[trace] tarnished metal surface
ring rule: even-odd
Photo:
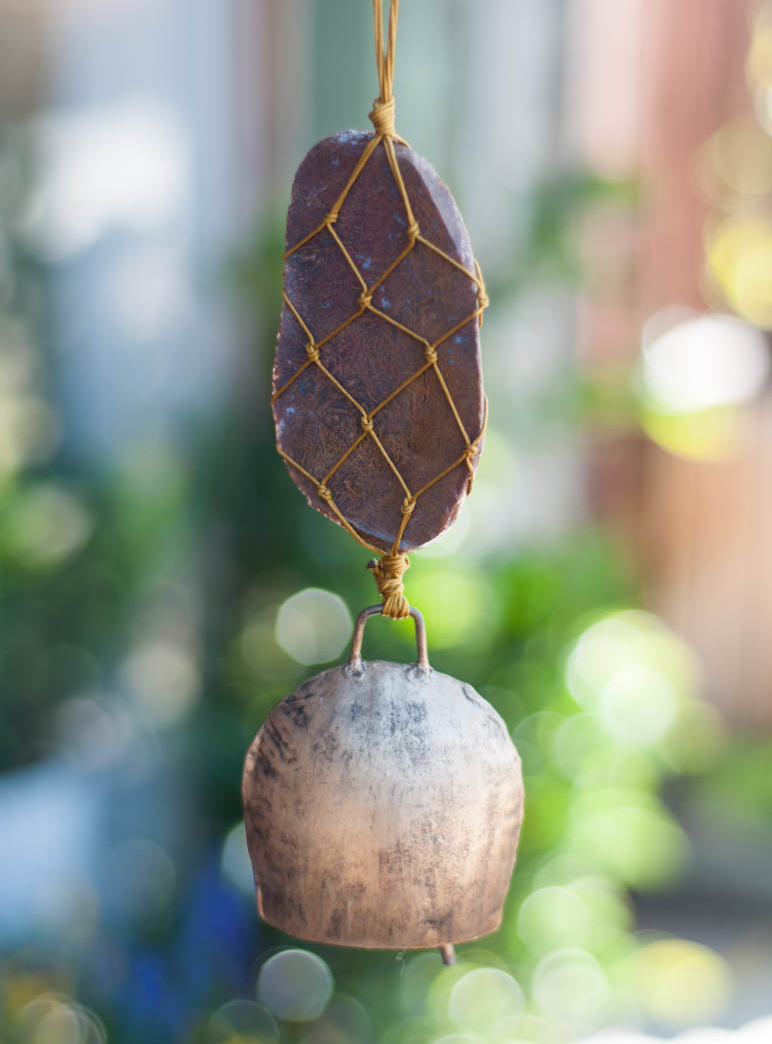
[[[502,718],[472,687],[444,674],[388,662],[359,662],[357,666],[331,669],[311,679],[275,707],[246,755],[243,788],[248,845],[256,877],[259,912],[269,922],[291,934],[313,941],[365,947],[424,948],[476,938],[497,929],[514,862],[524,807],[520,761]]]
[[[288,387],[287,383],[307,360],[307,334],[286,304],[282,312],[274,371],[274,391],[285,388],[273,404],[279,447],[320,482],[362,432],[360,413],[315,364],[310,366]],[[374,430],[411,492],[415,492],[459,458],[467,445],[434,370],[430,368],[373,417]],[[410,253],[372,293],[372,305],[434,344],[478,308],[477,283],[418,240]],[[320,348],[319,359],[368,413],[425,364],[425,345],[368,309]],[[333,227],[370,289],[409,243],[405,209],[383,147],[379,145],[357,178]],[[284,289],[317,343],[360,310],[363,289],[330,231],[326,228],[285,260]],[[406,494],[373,438],[365,438],[327,484],[344,516],[371,544],[388,551],[397,534]],[[287,221],[287,250],[321,223],[344,187],[372,134],[348,131],[323,140],[309,152],[296,174]],[[405,146],[396,145],[397,159],[421,234],[473,273],[474,260],[468,234],[449,191],[426,161]],[[475,316],[437,346],[437,361],[471,443],[479,436],[484,422],[478,320]],[[452,522],[468,489],[470,472],[463,462],[419,498],[400,544],[403,550],[418,547],[437,536]],[[317,495],[316,485],[290,466],[291,476],[315,508],[334,518],[328,504]]]

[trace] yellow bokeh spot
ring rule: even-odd
[[[720,186],[725,190],[742,195],[753,196],[763,196],[772,191],[772,141],[756,120],[742,116],[725,124],[710,137],[705,150],[706,176],[711,180],[717,178]]]
[[[742,441],[746,418],[744,407],[760,395],[769,377],[770,361],[766,340],[756,325],[736,316],[716,312],[700,313],[666,309],[651,317],[643,327],[641,356],[635,374],[640,424],[650,438],[667,451],[683,458],[702,461],[721,461],[734,455]],[[734,278],[736,259],[727,244],[712,254],[716,276],[720,271],[725,282]]]
[[[641,426],[650,439],[672,455],[689,460],[709,462],[718,462],[730,459],[735,454],[738,445],[740,409],[734,405],[708,408],[688,413],[672,413],[660,410],[653,403],[643,402],[639,409],[639,419]]]
[[[747,60],[747,71],[750,79],[756,84],[763,87],[772,86],[772,5],[767,3],[760,6],[754,22],[751,45]]]
[[[14,1015],[39,996],[53,990],[54,984],[42,976],[31,974],[6,975],[3,981],[4,1001],[4,1010]]]
[[[772,270],[772,221],[759,215],[727,219],[707,240],[707,268],[709,274],[733,309],[749,322],[763,329],[772,329],[772,290],[770,284],[770,274]]]
[[[681,1026],[712,1022],[720,1016],[730,999],[732,987],[731,971],[725,960],[709,948],[691,941],[675,939],[660,939],[645,946],[630,958],[627,974],[652,1018],[673,1026]]]

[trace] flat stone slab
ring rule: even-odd
[[[400,551],[425,545],[451,525],[468,491],[481,448],[484,413],[479,338],[479,288],[469,236],[451,194],[431,166],[411,149],[396,142],[393,149],[419,231],[409,229],[409,216],[389,162],[384,140],[380,140],[348,193],[332,226],[326,225],[297,248],[329,215],[373,134],[347,130],[313,146],[296,173],[288,215],[284,272],[285,303],[282,311],[273,376],[274,408],[278,447],[291,461],[288,471],[311,505],[339,523],[330,502],[318,494],[323,482],[339,511],[365,540],[384,551],[390,550],[399,532],[406,501],[416,498],[400,543]],[[421,373],[394,396],[389,397],[416,373]],[[412,245],[396,267],[390,266]]]

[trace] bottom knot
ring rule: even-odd
[[[411,563],[406,553],[386,553],[378,560],[373,559],[368,564],[383,600],[382,614],[393,619],[403,619],[410,615],[410,605],[404,594],[404,585],[401,578]]]
[[[330,489],[326,485],[320,484],[317,488],[317,493],[320,498],[328,502],[332,501],[332,494]]]

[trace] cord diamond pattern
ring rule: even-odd
[[[411,206],[393,143],[407,144],[396,135],[376,134],[367,143],[342,191],[323,220],[285,253],[285,261],[317,236],[331,236],[360,287],[356,310],[332,330],[318,340],[286,292],[282,297],[307,338],[305,362],[274,392],[272,403],[284,394],[309,367],[315,367],[359,413],[361,432],[322,477],[313,475],[279,446],[278,451],[287,462],[314,485],[319,496],[326,502],[341,524],[359,544],[379,554],[380,550],[364,538],[345,516],[336,503],[329,484],[344,463],[365,439],[371,439],[404,492],[399,526],[389,557],[399,556],[403,534],[419,497],[459,465],[469,469],[469,490],[474,476],[473,462],[485,432],[485,419],[480,433],[474,440],[470,439],[442,372],[437,349],[469,322],[477,318],[480,322],[488,300],[479,266],[472,272],[422,235]],[[379,437],[375,420],[380,411],[400,395],[415,381],[427,372],[431,372],[440,385],[464,443],[464,450],[459,456],[418,489],[411,489]],[[421,244],[465,275],[475,284],[477,307],[432,342],[372,303],[374,294],[415,249],[417,244]],[[407,245],[369,286],[335,227],[339,214],[351,189],[370,158],[379,146],[383,148],[400,195],[407,220]],[[424,363],[371,409],[366,409],[324,363],[324,347],[345,329],[367,313],[398,329],[423,346]]]

